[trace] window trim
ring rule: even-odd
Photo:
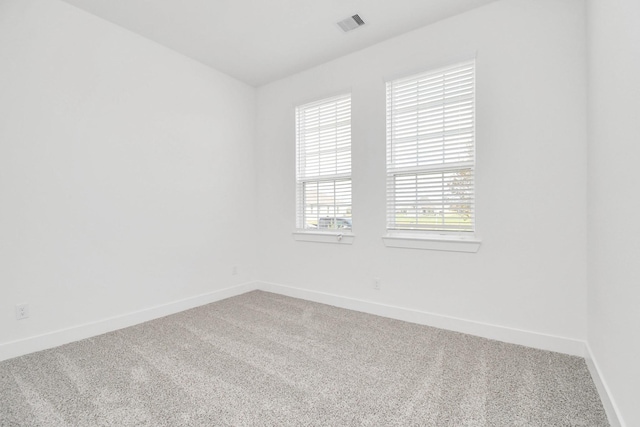
[[[304,190],[306,184],[312,183],[349,181],[350,211],[353,207],[352,141],[352,94],[351,89],[325,97],[319,98],[294,106],[295,122],[295,184],[296,188],[295,209],[295,227],[294,236],[295,240],[312,241],[331,243],[353,243],[352,227],[343,229],[330,228],[324,229],[304,228],[305,221]],[[338,103],[348,99],[349,105],[349,173],[342,172],[309,178],[300,178],[300,161],[301,157],[299,136],[300,128],[299,115],[301,110],[325,104]],[[353,220],[351,212],[346,216],[335,213],[333,218],[344,217]],[[334,188],[334,198],[336,193]]]
[[[334,230],[322,231],[308,231],[296,230],[292,232],[293,240],[298,241],[326,243],[348,245],[354,244],[355,236],[352,232],[347,232],[339,233]]]
[[[416,233],[394,231],[393,233],[387,233],[382,239],[386,247],[391,248],[417,249],[456,252],[475,253],[479,251],[481,244],[481,240],[476,236],[447,235]]]
[[[476,62],[476,52],[458,57],[453,60],[439,63],[431,67],[409,73],[405,73],[385,78],[385,90],[387,94],[386,118],[387,124],[387,137],[386,144],[387,158],[385,169],[386,194],[385,199],[385,223],[386,233],[382,238],[385,246],[396,248],[426,249],[461,252],[478,252],[481,242],[477,235],[477,213],[475,200],[477,195],[477,166],[476,162],[477,150],[477,134],[476,129],[477,117],[476,106],[477,94],[476,75],[477,71]],[[472,223],[472,229],[468,231],[425,230],[413,229],[389,228],[389,221],[390,199],[389,188],[390,176],[401,175],[402,171],[389,171],[389,152],[390,148],[389,131],[389,115],[391,108],[388,97],[389,85],[398,80],[409,79],[414,76],[418,78],[422,75],[470,62],[473,62],[473,153],[472,160],[462,167],[449,166],[445,164],[441,165],[442,171],[471,169],[473,176],[473,197],[474,201]],[[438,166],[431,168],[416,167],[417,172],[427,173],[438,170]]]

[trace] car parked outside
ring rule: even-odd
[[[324,218],[319,218],[317,227],[320,229],[352,229],[352,218],[336,217],[322,217]]]

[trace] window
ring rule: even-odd
[[[440,234],[472,234],[475,228],[474,224],[475,112],[475,60],[462,63],[387,82],[387,227],[388,231],[399,230],[423,231]]]
[[[351,210],[352,189],[351,180],[351,95],[347,94],[296,107],[297,205],[297,229],[324,231],[348,230],[352,229]]]

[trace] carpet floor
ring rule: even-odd
[[[583,359],[356,312],[255,290],[246,294],[103,335],[48,350],[0,362],[0,426],[456,426],[609,426],[592,379]]]

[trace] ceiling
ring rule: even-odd
[[[259,86],[366,47],[400,34],[483,5],[496,0],[215,0],[63,0],[69,3],[150,39],[254,86]],[[343,33],[335,23],[357,13],[365,20],[365,25],[348,33]]]

